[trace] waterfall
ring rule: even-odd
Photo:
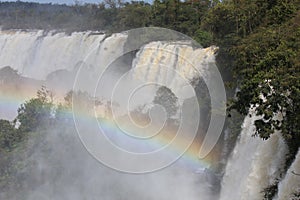
[[[119,58],[123,56],[123,47],[127,39],[127,33],[118,33],[107,37],[105,34],[89,32],[75,32],[70,35],[65,33],[52,31],[48,32],[42,31],[31,31],[11,30],[11,31],[0,31],[0,69],[4,67],[9,66],[18,72],[19,75],[28,79],[25,84],[23,80],[13,84],[10,88],[9,94],[0,94],[0,98],[4,96],[14,96],[13,99],[18,99],[17,103],[8,110],[13,114],[7,114],[0,117],[10,116],[9,119],[12,119],[19,104],[35,95],[36,90],[42,85],[47,86],[50,90],[54,91],[57,99],[61,99],[67,92],[73,88],[76,77],[78,89],[92,93],[95,89],[90,86],[96,86],[100,73]],[[141,80],[149,82],[154,81],[168,86],[179,96],[179,89],[183,96],[188,96],[184,90],[191,80],[200,76],[208,75],[209,65],[215,63],[215,55],[217,48],[213,46],[205,49],[192,47],[191,41],[165,42],[152,42],[142,47],[137,53],[132,65],[132,76],[137,80]],[[112,78],[111,74],[104,74],[103,79],[107,87],[103,90],[99,91],[99,95],[107,97],[111,95],[112,88],[108,85],[114,85],[116,80]],[[81,67],[80,76],[75,77],[79,68]],[[0,103],[0,107],[5,111],[5,106]],[[122,96],[120,102],[125,98]],[[14,91],[16,87],[19,91]],[[8,85],[6,80],[4,84]]]
[[[278,189],[278,196],[274,199],[279,200],[283,200],[292,199],[293,195],[296,193],[300,194],[300,172],[299,174],[300,168],[300,150],[298,150],[298,154],[297,154],[295,159],[291,166],[288,170],[285,177],[284,178],[279,184]]]
[[[279,132],[274,133],[269,140],[264,141],[260,138],[256,137],[252,137],[255,131],[254,121],[259,117],[248,115],[244,121],[241,134],[233,151],[231,156],[228,161],[222,183],[222,187],[220,197],[221,200],[259,200],[263,199],[263,189],[274,183],[283,171],[285,159],[285,155],[287,152],[287,147],[282,138]]]
[[[136,78],[142,78],[149,81],[155,81],[164,83],[169,85],[176,84],[172,87],[178,88],[178,80],[173,78],[177,76],[173,73],[178,73],[179,75],[189,80],[191,80],[197,76],[206,74],[209,69],[209,63],[215,63],[215,54],[217,50],[217,47],[213,46],[207,48],[201,49],[203,48],[195,49],[192,47],[190,42],[163,42],[153,42],[146,45],[138,52],[136,60],[134,62],[135,74],[134,74]],[[165,67],[169,70],[164,70]],[[173,71],[169,69],[175,69]]]
[[[197,78],[210,75],[208,74],[210,65],[215,63],[215,54],[218,48],[214,46],[203,48],[194,49],[189,41],[183,42],[160,42],[153,42],[146,45],[137,53],[137,56],[133,63],[133,78],[145,80],[148,82],[154,82],[166,85],[174,92],[178,92],[195,78]]]
[[[30,149],[29,163],[38,163],[23,170],[28,182],[24,199],[35,199],[39,198],[48,199],[55,198],[76,199],[95,199],[100,197],[104,199],[160,199],[164,200],[175,199],[183,199],[196,200],[200,198],[210,200],[217,196],[212,191],[210,185],[204,175],[195,173],[198,168],[205,168],[211,164],[211,160],[207,158],[200,161],[198,157],[200,145],[196,143],[187,156],[173,165],[156,173],[146,174],[139,176],[119,173],[104,167],[88,156],[79,143],[79,137],[73,138],[75,130],[72,126],[70,131],[49,129],[45,141],[54,151],[44,151],[44,144]],[[6,98],[12,93],[24,93],[24,96],[19,97],[15,110],[27,98],[33,98],[29,90],[34,90],[43,84],[51,86],[50,89],[57,87],[58,91],[63,86],[65,91],[72,88],[77,70],[82,70],[76,78],[80,83],[78,88],[86,90],[97,83],[99,73],[109,65],[114,69],[114,65],[119,66],[118,59],[122,55],[127,38],[126,33],[114,34],[108,37],[102,34],[93,34],[89,32],[74,33],[70,34],[39,31],[1,31],[0,36],[0,69],[6,66],[10,66],[22,76],[10,89],[15,88],[9,93],[3,93],[0,87],[0,105],[1,113],[5,112],[7,101],[1,101],[2,96]],[[180,76],[188,82],[199,76],[194,67],[205,74],[210,64],[214,64],[215,47],[205,49],[192,47],[189,42],[152,42],[142,47],[135,56],[134,62],[130,64],[132,75],[136,80],[141,79],[148,81],[160,81],[170,86],[174,91],[182,86],[179,79],[173,79],[173,70],[178,71]],[[103,95],[111,91],[114,81],[118,78],[118,74],[113,77],[109,70],[106,78],[104,75],[105,88],[101,88],[96,94]],[[119,137],[112,124],[106,127],[114,137]],[[177,154],[178,148],[181,152],[181,141],[178,141],[179,146],[167,154]],[[167,52],[163,52],[162,48],[176,52],[176,55]],[[160,145],[166,141],[162,140],[157,142],[153,141],[154,145]],[[10,195],[17,197],[24,194],[15,192]],[[166,65],[169,67],[164,71],[160,69],[161,65]],[[11,83],[9,80],[4,80],[0,86]],[[8,101],[17,100],[13,95]],[[53,163],[61,163],[53,168]],[[188,60],[194,56],[197,60]],[[70,140],[64,140],[64,137],[70,137]],[[213,176],[213,172],[209,172],[208,176]],[[29,87],[21,87],[26,83]],[[139,66],[145,66],[141,71]],[[124,101],[124,95],[119,98]],[[87,135],[90,129],[86,129]],[[122,94],[121,90],[118,94]]]
[[[82,62],[86,62],[87,66],[98,67],[97,64],[106,65],[122,52],[122,47],[126,39],[126,35],[121,34],[117,34],[105,39],[105,34],[95,35],[90,32],[71,33],[71,35],[67,35],[64,33],[59,33],[39,31],[2,31],[0,34],[0,67],[9,66],[18,71],[23,76],[40,80],[45,80],[49,74],[55,71],[64,69],[71,70],[76,66]],[[86,58],[88,55],[88,61]]]
[[[123,46],[126,41],[127,35],[121,33],[108,36],[99,33],[85,32],[75,32],[70,35],[62,33],[39,31],[27,31],[13,30],[11,31],[0,31],[0,69],[8,66],[17,71],[20,77],[16,77],[11,71],[5,70],[4,78],[0,82],[0,106],[1,112],[0,117],[12,120],[16,115],[17,109],[21,103],[35,96],[37,90],[44,84],[47,88],[54,92],[56,100],[59,102],[68,91],[72,90],[76,74],[79,68],[85,68],[83,72],[87,71],[88,75],[82,78],[89,80],[89,75],[104,67],[123,54]],[[90,86],[87,84],[81,86],[83,90],[88,90]]]
[[[167,42],[165,41],[154,41],[156,42],[151,42],[141,47],[141,48],[137,53],[132,63],[130,72],[126,75],[127,79],[118,90],[119,102],[122,108],[122,103],[128,103],[123,101],[124,97],[124,91],[130,91],[139,86],[140,85],[146,85],[143,88],[143,95],[135,99],[135,104],[141,104],[151,103],[155,94],[155,93],[160,86],[166,86],[179,98],[179,103],[183,103],[183,100],[193,96],[194,85],[190,83],[195,79],[207,77],[205,78],[208,79],[209,73],[209,68],[210,64],[215,64],[215,54],[218,49],[214,46],[207,48],[193,48],[190,41]]]

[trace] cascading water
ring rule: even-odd
[[[123,45],[126,40],[126,35],[121,34],[117,34],[105,39],[105,34],[94,35],[90,32],[78,33],[72,33],[71,35],[67,35],[64,33],[57,33],[51,32],[47,33],[43,31],[8,31],[0,33],[0,67],[9,66],[18,71],[23,76],[40,80],[45,80],[49,74],[55,71],[64,69],[72,71],[79,63],[80,65],[83,60],[88,67],[98,67],[97,64],[106,65],[112,60],[118,57],[122,53]]]
[[[288,170],[285,176],[281,182],[279,184],[278,189],[278,193],[276,198],[274,199],[278,200],[295,199],[295,200],[298,198],[293,195],[298,194],[299,196],[300,190],[300,150],[298,150],[298,154],[297,154],[295,159],[291,166]]]
[[[172,89],[177,90],[183,85],[177,85],[179,81],[173,78],[177,76],[177,74],[191,81],[194,77],[206,75],[209,68],[209,63],[214,63],[215,54],[218,48],[214,46],[208,48],[202,49],[194,49],[191,45],[191,43],[187,41],[187,42],[153,42],[147,45],[142,49],[138,52],[137,57],[133,64],[135,69],[134,77],[138,79],[142,79],[155,82],[161,82],[167,85],[170,85]],[[164,68],[172,68],[165,71]]]
[[[209,157],[201,161],[197,157],[200,145],[196,143],[187,156],[176,165],[154,174],[138,176],[121,175],[103,168],[89,160],[83,161],[75,156],[83,153],[78,151],[78,147],[72,146],[70,151],[63,148],[68,144],[64,144],[64,138],[58,130],[54,130],[46,139],[48,144],[54,147],[54,154],[50,156],[43,154],[43,147],[37,147],[36,153],[30,155],[28,160],[34,160],[38,162],[37,169],[28,168],[25,173],[29,173],[28,181],[34,190],[28,189],[25,199],[34,199],[51,197],[53,191],[58,191],[56,198],[63,197],[67,199],[93,199],[97,196],[104,195],[104,199],[122,199],[126,198],[141,199],[184,199],[195,200],[199,197],[209,200],[215,198],[215,194],[211,194],[207,179],[194,172],[199,168],[208,168],[212,162]],[[13,85],[11,93],[17,94],[23,89],[28,93],[18,97],[12,96],[7,100],[16,102],[15,109],[26,99],[32,98],[38,86],[45,85],[56,93],[64,95],[68,90],[72,89],[75,80],[81,83],[77,89],[92,93],[94,89],[90,87],[97,84],[99,74],[110,65],[118,64],[118,59],[123,53],[123,47],[127,39],[126,33],[114,34],[108,37],[102,34],[95,35],[89,32],[83,33],[74,33],[70,35],[63,33],[36,31],[2,31],[0,35],[0,68],[8,66],[17,71],[22,77],[26,77],[28,88],[20,88]],[[199,71],[203,70],[210,63],[214,62],[215,47],[204,49],[192,48],[190,43],[182,43],[154,42],[146,45],[137,53],[132,68],[132,77],[142,73],[146,81],[151,81],[154,75],[161,80],[165,79],[166,74],[157,71],[162,64],[167,64],[170,69],[179,71],[182,78],[190,81],[200,75],[193,71],[192,65],[201,61]],[[57,177],[61,169],[67,169],[79,173],[77,181],[82,181],[86,185],[74,185],[68,173],[64,176]],[[105,80],[106,88],[99,91],[99,95],[109,94],[114,77],[109,74]],[[101,188],[108,188],[106,184],[111,185],[118,185],[118,191],[107,192]],[[162,46],[166,49],[175,50],[178,56],[172,55],[159,50]],[[171,80],[171,87],[175,90],[180,86],[178,80]],[[57,180],[58,184],[66,186],[62,192],[52,180]],[[181,57],[190,58],[197,55],[197,60],[191,61],[182,60]],[[109,132],[113,132],[116,138],[118,133],[112,126],[108,126]],[[47,164],[49,162],[60,163],[60,169]],[[137,70],[142,65],[147,65],[147,72]],[[6,116],[5,112],[7,101],[3,101],[2,113]],[[9,98],[9,93],[0,93],[0,98]],[[138,183],[130,188],[127,183]],[[13,194],[12,199],[17,199],[19,194]],[[24,78],[20,78],[19,83],[24,84]],[[183,65],[181,62],[192,62],[187,65]],[[36,182],[42,182],[40,186],[35,185]],[[159,59],[158,63],[150,59]],[[152,144],[161,144],[162,140]],[[165,188],[172,188],[172,193]],[[5,80],[4,85],[11,81]],[[35,86],[30,88],[34,81]],[[30,89],[35,91],[29,94]],[[180,65],[186,66],[180,69]],[[69,158],[75,158],[71,162]],[[100,189],[94,187],[100,185]],[[82,192],[78,192],[78,186]],[[80,75],[76,76],[78,70]],[[64,91],[59,91],[62,87]],[[82,174],[86,170],[90,171]],[[180,149],[180,140],[178,145]]]
[[[209,65],[215,63],[215,54],[218,49],[214,46],[203,49],[202,48],[194,49],[189,41],[183,42],[153,42],[144,46],[137,54],[136,58],[133,62],[133,71],[132,75],[133,79],[138,79],[145,80],[150,83],[158,83],[162,85],[166,85],[175,93],[177,97],[183,96],[186,98],[188,97],[186,89],[188,90],[186,86],[190,84],[194,78],[202,78],[209,75]]]
[[[81,90],[93,92],[90,86],[95,84],[92,79],[98,80],[98,77],[92,76],[99,76],[106,67],[122,55],[124,43],[125,43],[128,35],[120,33],[107,37],[103,34],[95,34],[91,32],[73,33],[69,35],[61,33],[38,31],[2,31],[0,34],[0,68],[9,66],[18,72],[20,76],[42,81],[36,84],[32,84],[26,87],[27,92],[26,96],[32,97],[39,86],[45,85],[50,89],[54,91],[57,98],[65,94],[72,89],[77,70],[81,68],[81,74],[87,73],[79,81]],[[136,68],[133,73],[136,79],[142,78],[147,81],[155,81],[155,77],[175,91],[182,86],[183,79],[191,80],[204,74],[210,63],[214,63],[214,54],[217,48],[213,47],[205,49],[193,49],[190,42],[179,42],[175,43],[161,42],[152,42],[141,49],[138,53],[132,67]],[[20,97],[13,97],[20,99],[15,106],[17,106],[25,99],[24,95]],[[177,77],[181,77],[182,80],[174,80],[174,73],[178,73]],[[111,76],[104,81],[110,82]],[[100,91],[102,95],[109,92]],[[11,92],[17,94],[15,90]],[[12,107],[11,110],[17,110]],[[187,84],[185,80],[184,84]],[[198,69],[193,68],[198,67]]]
[[[287,152],[287,147],[280,135],[280,133],[274,133],[269,140],[265,141],[257,137],[256,138],[252,137],[255,132],[254,122],[258,117],[248,115],[244,121],[241,134],[233,151],[231,156],[228,161],[222,183],[222,187],[220,197],[221,200],[259,200],[263,199],[263,189],[274,183],[283,171],[283,169],[285,162],[285,155]]]
[[[0,68],[8,66],[17,71],[22,78],[17,78],[17,81],[10,77],[14,73],[5,73],[6,81],[2,80],[0,95],[0,107],[2,111],[1,118],[14,119],[18,106],[26,100],[33,97],[38,89],[43,85],[47,86],[51,90],[55,92],[57,100],[61,99],[68,91],[72,90],[75,76],[78,69],[82,68],[89,73],[84,79],[90,79],[89,75],[93,73],[97,69],[103,68],[123,53],[123,46],[127,37],[125,34],[114,34],[108,38],[103,34],[92,34],[92,32],[73,33],[69,36],[64,33],[59,33],[39,31],[0,31]],[[89,83],[80,86],[82,90],[89,90]],[[3,87],[10,87],[4,91]],[[27,78],[25,81],[23,77]],[[9,101],[9,107],[7,106]]]

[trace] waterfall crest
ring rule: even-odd
[[[96,85],[100,74],[107,68],[114,68],[109,66],[124,54],[123,49],[128,37],[127,33],[119,33],[108,36],[104,34],[89,32],[75,32],[70,35],[65,33],[40,31],[29,31],[14,30],[10,31],[0,31],[0,69],[4,67],[8,66],[17,71],[20,76],[28,78],[28,80],[39,80],[40,82],[29,81],[25,84],[21,80],[18,85],[26,85],[26,88],[20,87],[19,90],[26,90],[26,92],[11,91],[12,95],[19,93],[18,100],[15,106],[10,107],[10,111],[14,111],[9,118],[11,119],[17,109],[18,105],[23,101],[35,95],[35,91],[42,85],[48,86],[46,87],[55,92],[56,98],[61,99],[68,91],[73,89],[75,78],[80,82],[80,90],[88,91],[92,93],[91,85]],[[205,49],[199,48],[193,48],[191,41],[181,41],[175,42],[162,41],[148,43],[138,51],[129,67],[132,68],[134,78],[149,82],[156,81],[169,86],[175,92],[182,89],[183,85],[200,76],[208,75],[209,65],[215,63],[215,54],[218,48],[214,46]],[[113,79],[110,73],[107,78],[103,76],[107,86],[112,84]],[[81,68],[81,77],[76,77],[76,73]],[[99,91],[100,94],[109,93],[108,89],[105,91]],[[10,96],[6,94],[0,94],[0,96]]]
[[[45,80],[47,76],[52,72],[63,69],[68,70],[73,70],[75,66],[84,61],[88,66],[92,65],[94,68],[96,64],[107,65],[109,61],[122,53],[122,47],[126,39],[126,35],[122,34],[117,34],[105,39],[106,35],[102,34],[98,35],[91,34],[91,32],[77,32],[67,35],[64,33],[59,33],[39,31],[2,31],[0,34],[0,67],[9,66],[18,71],[23,76],[40,80]],[[89,59],[86,60],[87,55]]]
[[[177,81],[172,79],[175,71],[172,71],[168,74],[161,73],[162,68],[166,67],[170,67],[174,69],[180,75],[190,80],[192,80],[198,73],[205,74],[209,68],[209,63],[215,63],[214,56],[217,50],[217,47],[213,46],[203,49],[195,49],[191,46],[190,42],[163,42],[153,42],[146,45],[138,52],[136,60],[134,62],[134,67],[136,68],[136,72],[135,76],[138,78],[143,78],[150,81],[157,81],[158,78],[163,79],[167,83]],[[143,66],[148,66],[148,70],[146,67]]]
[[[85,68],[82,71],[87,74],[84,78],[89,81],[96,70],[102,69],[118,57],[123,54],[123,46],[127,38],[126,34],[120,33],[107,36],[103,34],[88,32],[75,32],[70,35],[63,33],[29,30],[26,31],[16,30],[10,31],[0,31],[0,70],[8,66],[17,72],[20,76],[16,76],[12,70],[1,70],[1,72],[8,71],[9,73],[2,74],[0,82],[0,100],[1,118],[12,120],[16,115],[16,111],[20,104],[29,99],[35,96],[37,90],[44,84],[47,88],[54,92],[56,101],[61,101],[68,91],[72,90],[77,71],[81,68]],[[87,83],[80,89],[84,90],[90,87]]]

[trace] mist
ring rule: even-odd
[[[45,130],[41,130],[39,135],[28,141],[23,145],[22,155],[16,155],[14,159],[19,162],[21,161],[25,162],[21,168],[15,176],[18,181],[18,185],[9,189],[5,192],[1,192],[1,199],[24,199],[28,200],[43,199],[68,199],[72,200],[93,199],[167,199],[200,199],[209,199],[210,191],[205,178],[179,163],[155,173],[140,175],[135,175],[118,172],[104,166],[92,157],[86,150],[81,143],[77,135],[74,125],[71,123],[61,123],[56,127],[52,126]]]
[[[103,35],[92,35],[88,33],[75,33],[69,36],[62,33],[54,34],[50,33],[18,31],[12,34],[3,32],[2,39],[23,38],[13,43],[4,43],[1,52],[1,66],[11,66],[1,69],[1,96],[16,99],[16,103],[12,109],[3,108],[3,117],[12,121],[21,103],[35,97],[37,91],[44,85],[51,94],[51,100],[57,112],[34,131],[28,133],[27,138],[13,152],[9,162],[14,168],[8,173],[13,175],[11,182],[0,194],[1,199],[23,199],[27,200],[44,199],[90,199],[123,199],[160,199],[165,200],[176,199],[216,199],[218,195],[214,172],[207,171],[207,167],[213,167],[218,156],[206,161],[199,160],[196,155],[208,122],[207,102],[200,108],[194,107],[201,98],[192,89],[198,85],[198,91],[207,97],[207,88],[199,86],[209,77],[208,66],[214,63],[215,47],[205,49],[192,47],[191,42],[164,42],[139,41],[139,52],[129,45],[128,33],[120,33],[107,37]],[[185,133],[159,157],[155,157],[153,161],[142,162],[138,160],[127,158],[106,148],[102,140],[98,141],[99,128],[97,123],[103,126],[106,136],[121,148],[131,152],[156,152],[165,146],[157,141],[175,138],[176,132],[180,131]],[[136,174],[114,169],[100,160],[98,156],[103,154],[119,166],[126,166],[139,168],[157,166],[160,161],[169,160],[167,164],[153,171]],[[163,85],[168,86],[170,95],[174,95],[174,110],[168,115],[168,104],[155,105],[154,100],[158,90]],[[121,131],[128,130],[135,136],[142,136],[155,131],[166,136],[155,136],[148,141],[135,141]],[[190,143],[184,141],[194,137],[198,139],[190,142],[194,150],[189,150],[190,156],[179,157],[174,149],[179,148],[180,152],[186,150],[179,145]],[[65,105],[69,103],[73,104],[59,115],[59,105]],[[17,45],[21,56],[17,59],[11,54]],[[134,127],[135,123],[150,123],[150,127]],[[186,56],[191,57],[197,56],[202,61],[194,60],[187,62]],[[198,116],[201,109],[203,111],[200,125]],[[135,91],[138,86],[146,83],[146,86]],[[66,99],[67,93],[72,94],[71,99]],[[132,124],[130,116],[137,120]],[[131,99],[129,106],[126,99]],[[133,55],[131,48],[137,52]],[[201,78],[200,72],[206,78]],[[179,76],[173,70],[178,71]]]

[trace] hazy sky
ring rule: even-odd
[[[75,1],[73,0],[20,0],[26,2],[26,1],[28,2],[32,2],[47,3],[52,3],[67,4],[74,4]],[[79,2],[84,3],[98,3],[103,1],[101,0],[79,0]],[[0,2],[11,1],[17,1],[15,0],[0,0]]]

